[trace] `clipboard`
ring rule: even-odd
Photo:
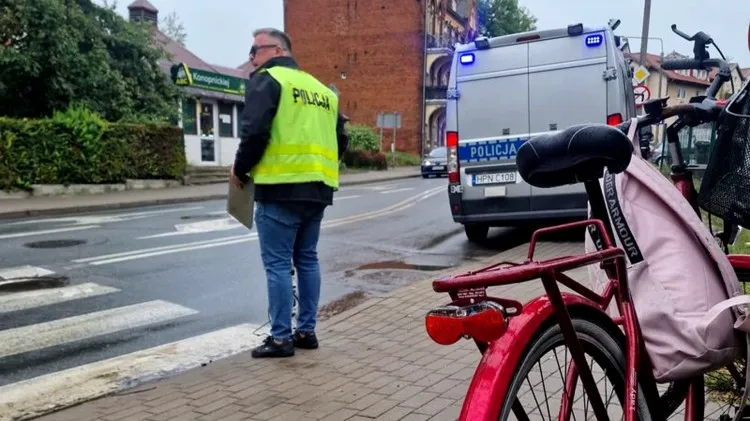
[[[228,214],[249,229],[252,229],[254,217],[254,193],[255,187],[251,178],[241,189],[229,182],[229,187],[227,203],[227,210]]]

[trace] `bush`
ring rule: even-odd
[[[380,137],[369,127],[362,125],[347,125],[346,129],[349,140],[348,150],[368,152],[380,152]]]
[[[388,167],[386,156],[382,153],[378,152],[374,153],[355,150],[347,150],[344,155],[343,160],[344,163],[347,168],[358,168],[367,169],[386,170]]]
[[[84,108],[73,107],[66,111],[55,114],[52,118],[35,120],[0,118],[0,190],[29,189],[32,184],[88,184],[123,183],[127,179],[174,179],[182,177],[186,164],[183,133],[181,128],[154,124],[130,124],[108,123]]]

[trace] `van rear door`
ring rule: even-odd
[[[568,37],[567,30],[562,36],[529,43],[529,83],[528,88],[530,132],[532,138],[541,134],[565,129],[573,125],[587,123],[605,124],[607,120],[607,109],[608,83],[605,76],[608,66],[615,66],[608,59],[605,32]],[[580,193],[585,191],[582,184],[550,188],[531,188],[531,211],[552,209],[562,210],[579,208],[587,205],[579,199],[573,199],[573,196],[581,197]],[[595,38],[598,33],[602,38]]]
[[[458,157],[463,188],[462,207],[466,215],[527,212],[530,208],[529,197],[532,189],[518,175],[515,162],[516,150],[528,139],[529,127],[528,77],[527,66],[529,45],[525,43],[513,44],[472,51],[475,56],[472,64],[457,63],[456,74],[456,85],[459,97],[456,102],[459,140]]]

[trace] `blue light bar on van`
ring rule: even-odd
[[[601,34],[594,34],[586,36],[585,41],[586,46],[590,47],[594,47],[599,46],[603,43],[603,35]]]
[[[465,53],[467,54],[462,54],[460,57],[460,63],[466,65],[471,64],[475,61],[475,57],[473,53]]]

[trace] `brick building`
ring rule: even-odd
[[[378,113],[400,113],[401,126],[396,135],[396,150],[420,154],[430,148],[444,143],[445,109],[445,97],[453,45],[458,42],[466,42],[477,36],[477,26],[475,0],[409,0],[396,2],[392,0],[284,0],[284,29],[291,36],[293,53],[303,69],[309,72],[340,93],[340,109],[355,124],[364,124],[375,128]],[[386,130],[383,137],[383,150],[390,150],[393,137],[392,130]]]

